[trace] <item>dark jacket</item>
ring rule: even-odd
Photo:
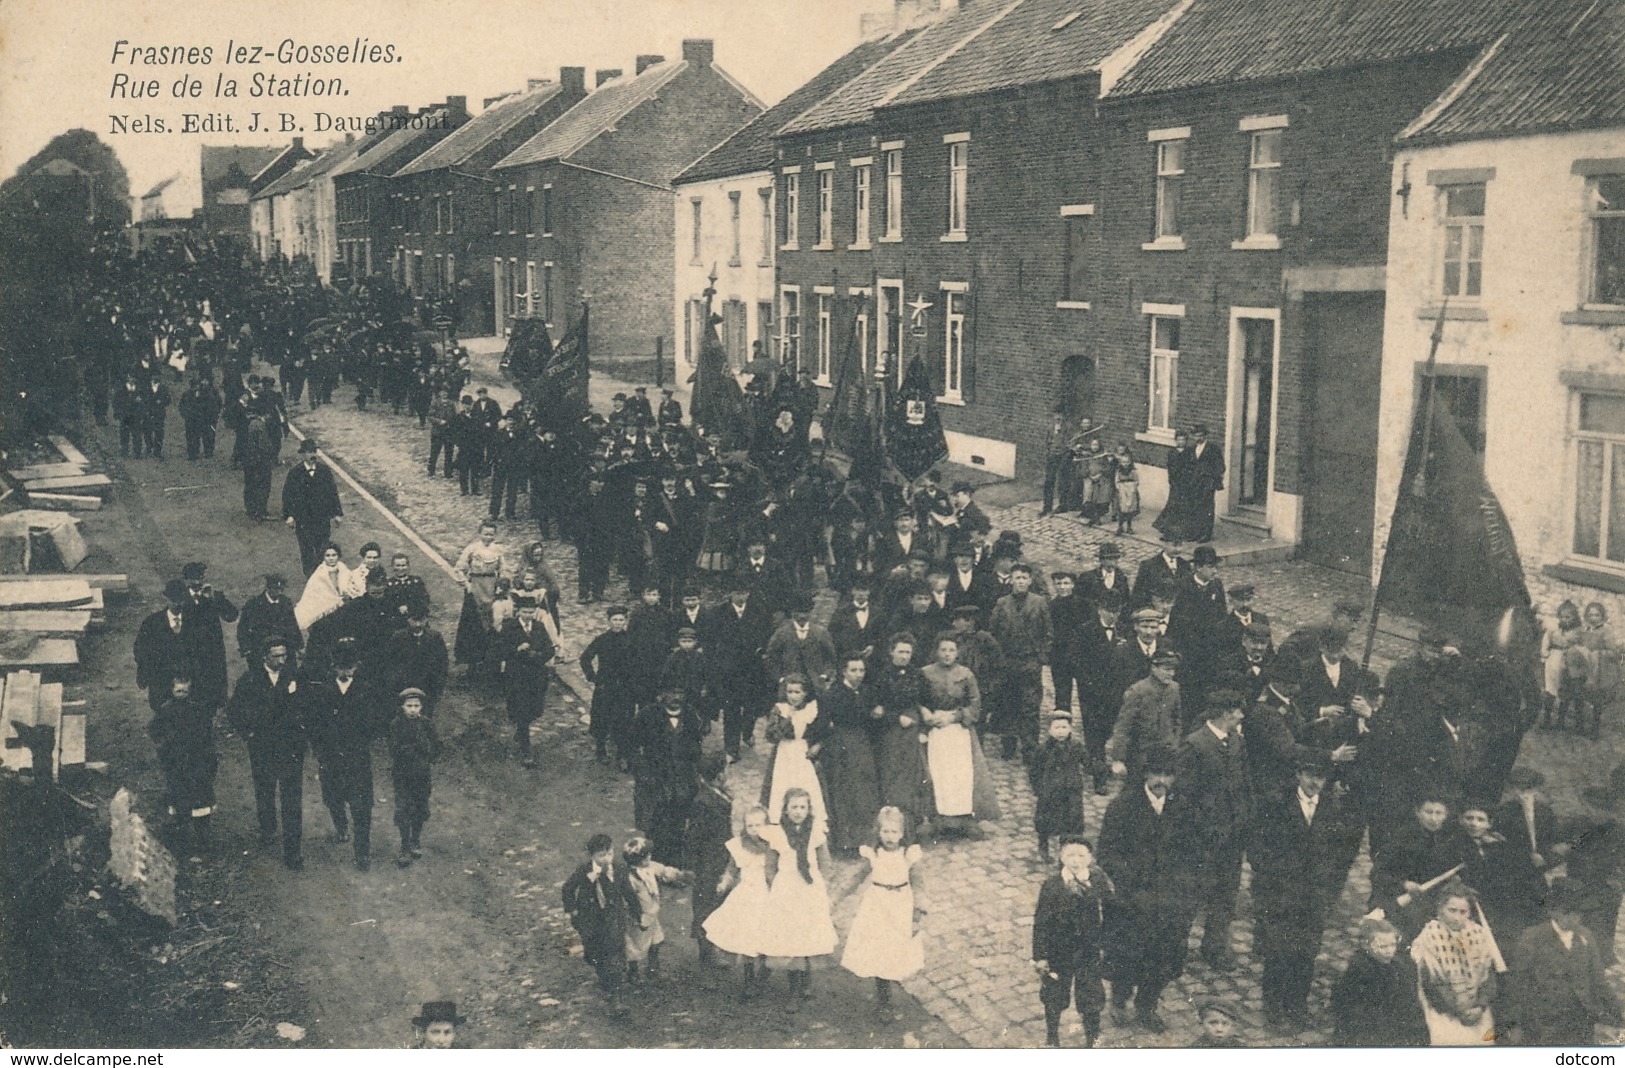
[[[301,711],[295,670],[284,666],[274,686],[262,664],[253,666],[239,678],[227,707],[228,720],[236,731],[244,735],[251,752],[292,761],[302,761],[305,753],[307,736]]]
[[[1099,972],[1102,962],[1104,914],[1105,902],[1112,897],[1109,876],[1097,869],[1091,872],[1090,886],[1076,893],[1069,887],[1063,874],[1049,876],[1041,887],[1033,919],[1032,960],[1048,962],[1050,970],[1062,974]]]
[[[1618,1024],[1621,1020],[1619,1000],[1604,975],[1604,964],[1593,934],[1582,925],[1574,929],[1571,946],[1566,950],[1549,920],[1527,928],[1518,939],[1511,972],[1507,975],[1504,1007],[1498,1015],[1497,1024],[1502,1029],[1519,1028],[1520,1045],[1588,1045],[1595,1041],[1594,1029],[1597,1023]]]
[[[1181,791],[1192,801],[1195,817],[1204,841],[1215,844],[1243,841],[1253,819],[1253,799],[1245,739],[1237,732],[1232,732],[1224,745],[1204,723],[1188,734],[1180,750],[1178,776]]]
[[[1337,979],[1332,991],[1330,1005],[1333,1018],[1333,1045],[1362,1047],[1419,1047],[1429,1045],[1429,1035],[1418,996],[1415,966],[1405,952],[1399,952],[1389,964],[1381,964],[1364,952],[1358,951],[1352,956],[1344,974]]]
[[[304,637],[298,625],[294,610],[294,602],[285,595],[272,602],[262,593],[249,600],[241,607],[236,632],[239,654],[253,661],[263,654],[266,642],[273,637],[288,641],[290,652],[297,652],[303,647]]]
[[[283,484],[282,505],[284,517],[293,518],[296,524],[319,522],[341,516],[343,512],[334,476],[330,468],[319,460],[311,471],[301,462],[289,471]]]
[[[623,959],[625,952],[625,932],[628,922],[636,923],[641,915],[641,907],[625,880],[620,878],[622,863],[617,862],[595,880],[589,878],[593,864],[589,861],[581,864],[565,882],[562,889],[563,907],[582,940],[586,962],[593,965]]]
[[[1192,568],[1190,562],[1182,557],[1176,558],[1176,566],[1170,569],[1159,552],[1144,560],[1138,567],[1132,587],[1133,591],[1131,603],[1137,605],[1150,605],[1154,599],[1161,598],[1171,600],[1175,597],[1182,583],[1191,574]]]
[[[148,615],[140,624],[134,644],[137,686],[149,691],[149,697],[160,703],[170,698],[170,683],[181,668],[194,666],[196,650],[194,637],[187,627],[185,609],[181,613],[180,633],[172,632],[166,607]]]
[[[449,668],[449,654],[443,636],[427,626],[421,636],[414,636],[408,628],[397,631],[385,644],[381,659],[388,679],[387,696],[392,698],[408,686],[425,690],[428,707],[431,711],[443,693]]]

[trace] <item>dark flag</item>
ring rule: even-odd
[[[733,447],[739,434],[743,408],[742,392],[728,365],[728,360],[716,327],[722,321],[720,315],[710,314],[698,358],[691,401],[691,415],[694,425],[701,427],[725,449]]]
[[[562,433],[573,427],[589,413],[588,389],[590,372],[589,351],[589,306],[583,301],[578,320],[553,348],[551,358],[540,371],[538,388],[534,399],[542,425],[555,428]]]
[[[498,368],[506,372],[519,388],[523,398],[530,401],[537,392],[539,376],[547,369],[553,359],[554,349],[545,321],[538,318],[521,318],[513,321],[508,342]]]
[[[1447,403],[1434,393],[1431,355],[1424,379],[1424,399],[1413,429],[1376,593],[1376,606],[1392,608],[1439,626],[1463,639],[1463,650],[1502,659],[1525,693],[1538,692],[1536,649],[1539,634],[1514,536],[1499,501],[1484,475],[1481,462],[1463,434]]]
[[[887,424],[886,441],[888,455],[906,479],[912,481],[920,477],[948,455],[948,450],[934,393],[925,366],[917,355],[907,368],[904,379],[892,403]]]
[[[850,457],[852,477],[871,482],[877,482],[884,466],[880,437],[880,397],[864,368],[856,316],[854,316],[845,351],[837,369],[830,405],[822,415],[825,440]]]

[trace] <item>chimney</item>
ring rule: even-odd
[[[525,91],[530,92],[551,84],[549,79],[541,78],[527,78]]]
[[[408,105],[395,105],[390,110],[389,114],[392,116],[400,116],[404,117],[412,114]]]
[[[585,95],[585,67],[561,67],[559,73],[559,84],[564,95],[577,97]]]
[[[860,15],[860,39],[864,41],[875,40],[888,34],[892,31],[895,17],[891,11],[864,13]]]
[[[621,77],[623,73],[622,69],[598,69],[596,72],[595,87],[601,87],[607,82]]]
[[[713,63],[714,47],[712,39],[685,39],[682,43],[682,52],[683,60],[691,66],[699,68],[708,67]]]
[[[648,54],[636,56],[635,74],[640,75],[649,67],[655,65],[665,62],[665,57],[660,55],[653,55]]]
[[[292,149],[296,151],[304,151],[304,145],[302,136],[297,136],[292,139]]]
[[[449,119],[453,121],[460,121],[468,118],[467,99],[466,95],[447,96],[445,104]]]

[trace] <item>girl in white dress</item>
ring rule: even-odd
[[[773,746],[763,780],[762,801],[769,813],[781,813],[786,794],[793,789],[801,789],[809,795],[813,816],[819,825],[827,827],[827,812],[816,769],[812,761],[818,754],[830,727],[827,717],[821,715],[816,701],[811,699],[812,689],[806,676],[792,672],[781,681],[781,698],[767,718],[764,735]]]
[[[640,981],[640,966],[646,961],[645,973],[650,982],[659,979],[659,949],[665,938],[661,915],[661,886],[685,884],[692,877],[687,872],[652,860],[650,840],[642,836],[635,836],[627,841],[623,849],[624,869],[628,885],[640,908],[638,921],[629,922],[625,936],[625,945],[629,984],[636,986]]]
[[[904,845],[905,825],[902,811],[892,805],[879,810],[875,826],[876,845],[861,845],[858,852],[870,865],[868,884],[847,938],[841,961],[842,967],[858,976],[874,978],[876,991],[876,1014],[883,1019],[893,1019],[891,1005],[892,985],[923,970],[923,948],[921,939],[914,929],[915,914],[923,911],[916,902],[919,878],[914,872],[923,854],[918,844]]]
[[[809,989],[811,957],[832,954],[837,944],[828,891],[821,869],[830,864],[824,823],[813,814],[810,793],[798,786],[786,791],[779,824],[763,831],[778,856],[776,876],[772,879],[767,904],[771,922],[763,955],[800,961],[788,971],[791,1012],[798,1010]]]
[[[768,866],[777,856],[766,835],[769,829],[766,810],[758,805],[746,810],[742,832],[726,844],[730,859],[729,869],[719,882],[717,892],[726,899],[703,923],[706,939],[719,950],[739,955],[743,965],[742,1002],[755,999],[759,962],[765,975],[765,962],[759,961],[767,952],[767,942],[776,918],[769,911],[769,889]]]

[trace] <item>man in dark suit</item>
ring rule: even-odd
[[[1497,1024],[1506,1030],[1514,1045],[1572,1047],[1594,1045],[1597,1024],[1619,1025],[1623,1020],[1619,1000],[1603,971],[1613,958],[1604,959],[1596,936],[1582,924],[1577,898],[1566,879],[1559,879],[1548,888],[1545,904],[1548,921],[1527,928],[1518,940]]]
[[[1132,603],[1132,590],[1128,575],[1122,571],[1120,564],[1123,551],[1116,542],[1106,542],[1098,548],[1098,566],[1080,576],[1077,581],[1077,596],[1099,607],[1111,607],[1120,618]]]
[[[380,663],[387,681],[385,692],[398,694],[406,688],[416,688],[424,691],[425,714],[432,717],[444,689],[449,668],[449,654],[443,636],[429,625],[429,615],[426,607],[416,607],[406,616],[406,627],[394,633],[385,644]]]
[[[481,471],[488,469],[492,458],[493,447],[502,418],[501,406],[489,394],[488,389],[482,386],[476,389],[476,398],[471,410],[474,434],[474,453],[477,469]]]
[[[657,701],[639,710],[633,725],[634,763],[634,823],[650,836],[655,861],[674,866],[683,864],[686,853],[685,833],[698,783],[699,766],[707,723],[700,713],[686,706],[682,691],[667,687]]]
[[[912,510],[904,509],[898,511],[894,517],[892,530],[879,537],[875,555],[876,575],[886,576],[906,561],[912,554],[924,550],[929,557],[931,553],[931,539],[918,531],[917,518]]]
[[[1215,515],[1214,495],[1224,487],[1225,465],[1222,449],[1208,441],[1208,431],[1204,425],[1195,425],[1191,431],[1191,447],[1184,475],[1188,481],[1192,506],[1190,538],[1198,542],[1206,542],[1212,539]]]
[[[712,660],[716,701],[722,712],[724,727],[723,747],[732,761],[739,760],[741,744],[749,745],[756,718],[764,711],[771,694],[762,663],[762,652],[771,633],[771,620],[752,592],[749,577],[736,572],[731,582],[727,600],[706,610],[706,624],[701,630],[702,642]]]
[[[835,609],[830,619],[829,633],[838,657],[843,658],[850,655],[859,655],[868,660],[886,636],[883,632],[883,622],[879,612],[870,599],[870,579],[860,575],[853,579],[850,600]]]
[[[1264,1014],[1268,1023],[1293,1034],[1309,1027],[1307,1000],[1327,915],[1334,898],[1330,874],[1344,854],[1349,829],[1337,799],[1324,792],[1331,763],[1319,752],[1299,757],[1294,790],[1263,801],[1246,851],[1253,874],[1255,952],[1263,963],[1262,989]]]
[[[388,711],[374,689],[357,676],[357,656],[350,642],[340,641],[333,654],[331,676],[302,689],[304,722],[319,765],[322,799],[333,820],[335,842],[354,841],[355,866],[362,872],[370,870],[370,839],[374,791],[371,744],[387,727]]]
[[[654,530],[652,537],[654,559],[663,601],[674,605],[693,568],[695,541],[693,537],[696,520],[692,498],[679,491],[676,474],[668,473],[661,477],[661,490],[654,500],[651,510]]]
[[[978,570],[976,566],[976,550],[969,540],[955,541],[950,551],[951,567],[948,573],[948,606],[950,610],[965,604],[977,607],[984,621],[995,600],[995,581],[988,570]]]
[[[705,936],[704,923],[725,898],[716,891],[732,862],[726,846],[734,835],[732,816],[733,797],[728,788],[728,765],[724,754],[713,753],[702,756],[699,762],[699,785],[689,809],[688,825],[685,829],[686,865],[693,873],[691,934],[698,944],[699,964],[708,967],[716,964],[715,948]]]
[[[1117,1026],[1129,1026],[1128,1004],[1133,998],[1138,1027],[1157,1034],[1167,1029],[1157,1009],[1162,991],[1182,973],[1187,952],[1187,940],[1195,908],[1190,857],[1192,828],[1183,791],[1176,791],[1176,757],[1167,749],[1150,754],[1144,762],[1142,780],[1129,783],[1107,806],[1099,836],[1099,861],[1114,885],[1116,896],[1107,912],[1106,975],[1112,982],[1112,1017]]]
[[[223,592],[215,589],[206,579],[207,565],[201,562],[189,562],[182,567],[182,579],[188,589],[188,599],[183,611],[183,630],[190,643],[192,655],[192,699],[215,710],[224,705],[228,694],[228,678],[223,624],[238,620],[239,609]]]
[[[284,481],[282,493],[282,509],[287,524],[295,530],[305,576],[310,575],[321,560],[323,547],[331,540],[331,525],[340,521],[343,513],[341,502],[332,470],[317,459],[317,446],[307,438],[299,447],[301,463],[289,471]]]
[[[274,637],[266,642],[261,660],[239,678],[227,709],[229,722],[246,740],[255,796],[261,847],[268,847],[276,838],[280,810],[284,864],[291,870],[301,870],[303,772],[307,742],[295,672],[291,662],[288,640]]]
[[[992,525],[986,514],[974,501],[974,487],[968,482],[961,481],[953,484],[950,494],[955,516],[954,525],[964,537],[973,529],[981,530],[985,534],[992,530]]]
[[[1252,607],[1256,591],[1251,583],[1240,583],[1226,588],[1226,598],[1229,609],[1223,623],[1224,636],[1221,644],[1226,651],[1233,651],[1240,648],[1245,635],[1252,629],[1261,627],[1267,637],[1270,633],[1271,620],[1268,615]]]
[[[1056,710],[1071,712],[1075,689],[1082,706],[1085,647],[1084,643],[1095,620],[1095,614],[1090,604],[1076,594],[1076,578],[1071,572],[1057,571],[1051,574],[1052,594],[1050,604],[1053,638],[1048,664]]]
[[[1544,783],[1544,775],[1528,764],[1514,765],[1508,776],[1507,798],[1494,813],[1493,826],[1507,841],[1508,850],[1528,859],[1535,870],[1543,872],[1564,861],[1571,849],[1567,834],[1561,829],[1553,808],[1539,792]]]
[[[245,602],[240,611],[236,631],[236,639],[240,655],[252,666],[258,666],[267,642],[271,637],[280,637],[287,641],[292,652],[297,653],[302,645],[303,637],[295,617],[293,603],[285,594],[286,580],[280,573],[269,573],[264,576],[264,593]]]
[[[1170,538],[1169,542],[1163,545],[1158,553],[1140,562],[1133,585],[1132,605],[1147,606],[1160,599],[1170,601],[1174,599],[1184,581],[1191,573],[1191,564],[1178,554],[1182,543],[1176,538]]]
[[[1228,611],[1223,582],[1218,578],[1219,558],[1212,545],[1201,545],[1194,551],[1191,574],[1180,583],[1169,615],[1167,636],[1169,641],[1182,655],[1180,682],[1185,699],[1193,708],[1205,707],[1205,694],[1211,687],[1226,650],[1225,623]]]
[[[1123,692],[1135,682],[1148,676],[1156,654],[1166,646],[1171,648],[1161,633],[1163,616],[1156,608],[1144,607],[1134,611],[1131,615],[1133,634],[1128,640],[1118,643],[1112,654],[1111,669],[1111,685],[1115,691],[1115,699],[1120,702]]]
[[[785,616],[792,585],[783,563],[768,557],[766,539],[758,534],[746,539],[744,555],[735,566],[735,581],[745,582],[757,607],[768,615],[771,625],[776,626]]]
[[[1359,691],[1363,674],[1358,664],[1346,655],[1348,632],[1340,628],[1326,627],[1320,634],[1318,655],[1309,661],[1304,668],[1299,699],[1303,706],[1312,715],[1327,707],[1347,708],[1353,695]]]
[[[657,418],[658,424],[663,430],[681,426],[683,418],[682,405],[675,398],[673,389],[667,387],[662,389],[662,399],[658,407]]]
[[[1196,862],[1200,911],[1205,913],[1201,951],[1204,960],[1217,971],[1230,971],[1236,966],[1229,941],[1246,840],[1253,818],[1253,800],[1245,742],[1238,729],[1245,715],[1240,695],[1232,691],[1214,691],[1209,695],[1206,721],[1186,736],[1180,751],[1178,777],[1193,805],[1196,834],[1193,854]]]
[[[171,696],[171,682],[179,671],[185,670],[189,678],[194,666],[196,649],[194,632],[186,625],[186,608],[191,598],[185,582],[179,579],[169,580],[164,589],[166,607],[148,615],[140,624],[134,644],[137,686],[147,691],[150,706],[155,713]]]
[[[532,754],[530,731],[532,724],[542,715],[552,673],[550,667],[556,652],[556,644],[549,632],[548,622],[540,618],[538,602],[532,596],[516,596],[515,615],[504,621],[497,638],[497,647],[500,651],[508,717],[514,728],[516,744],[523,768],[534,769],[538,765]]]
[[[578,556],[578,603],[586,604],[603,599],[607,585],[620,506],[606,488],[607,483],[603,472],[596,468],[588,473],[584,493],[577,501],[571,516],[571,535],[576,544]]]

